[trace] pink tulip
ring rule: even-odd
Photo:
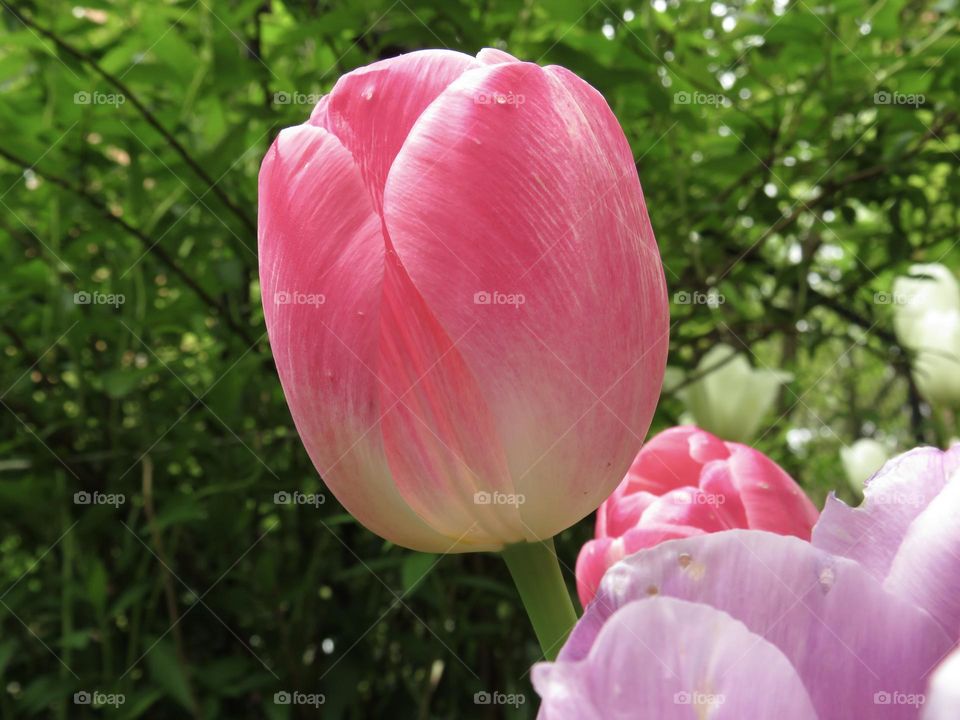
[[[808,539],[818,515],[814,506],[788,474],[768,457],[745,445],[724,441],[693,426],[680,426],[661,432],[645,444],[618,488],[597,510],[596,539],[585,544],[580,553],[576,567],[578,593],[584,608],[590,602],[607,568],[628,555],[664,541],[735,528],[753,528]]]
[[[498,550],[508,543],[549,538],[594,510],[622,477],[648,428],[662,382],[668,339],[668,313],[663,272],[629,144],[600,93],[563,68],[523,63],[498,50],[484,50],[476,57],[432,49],[378,62],[345,75],[317,105],[307,123],[282,131],[262,164],[259,185],[260,280],[266,321],[278,371],[296,427],[316,468],[342,504],[365,526],[397,544],[424,551]]]

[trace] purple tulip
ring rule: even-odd
[[[863,506],[853,510],[832,497],[814,530],[812,542],[756,530],[732,530],[669,541],[631,556],[611,568],[555,663],[541,663],[533,669],[533,683],[543,699],[540,717],[549,720],[639,718],[678,720],[773,718],[778,720],[917,719],[943,720],[960,717],[954,680],[960,671],[956,657],[931,674],[957,644],[960,619],[960,449],[945,452],[920,448],[890,461],[867,485]]]
[[[954,639],[960,637],[960,488],[960,447],[959,443],[945,453],[933,448],[917,448],[889,461],[865,486],[863,503],[857,508],[850,508],[834,497],[830,497],[813,532],[812,543],[827,551],[855,560],[883,584],[885,589],[926,609]]]

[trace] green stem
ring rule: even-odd
[[[577,616],[561,573],[553,539],[530,543],[525,542],[506,546],[501,552],[516,585],[546,659],[554,660],[577,620]]]

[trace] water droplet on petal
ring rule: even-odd
[[[688,553],[681,553],[678,557],[678,561],[679,565],[683,568],[687,568],[692,562],[692,556]]]

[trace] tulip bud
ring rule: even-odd
[[[477,57],[431,49],[378,62],[343,76],[305,124],[282,131],[263,162],[259,183],[260,275],[265,316],[277,368],[297,430],[323,479],[348,511],[371,530],[404,547],[437,552],[501,549],[508,544],[549,538],[594,510],[623,477],[648,428],[661,387],[668,341],[668,312],[663,272],[629,144],[600,93],[563,68],[525,63],[497,50],[483,50]]]
[[[597,511],[596,539],[585,544],[577,560],[576,571],[578,591],[583,607],[587,606],[606,570],[619,560],[640,550],[669,540],[735,528],[755,529],[808,539],[818,515],[815,507],[789,475],[772,460],[760,452],[743,444],[728,442],[692,426],[679,426],[654,435],[641,449],[624,480]]]
[[[747,443],[754,438],[764,418],[775,402],[780,386],[793,378],[790,374],[774,370],[753,368],[746,357],[727,345],[720,344],[705,353],[695,372],[704,375],[680,391],[678,395],[684,402],[696,425],[727,440]]]
[[[876,440],[868,438],[861,438],[850,446],[841,448],[840,452],[842,464],[849,483],[858,493],[862,493],[866,481],[876,473],[891,456],[885,445]]]
[[[912,265],[909,276],[897,278],[893,284],[894,326],[898,339],[903,346],[914,353],[913,376],[920,394],[933,405],[960,408],[960,286],[950,270],[940,264]]]

